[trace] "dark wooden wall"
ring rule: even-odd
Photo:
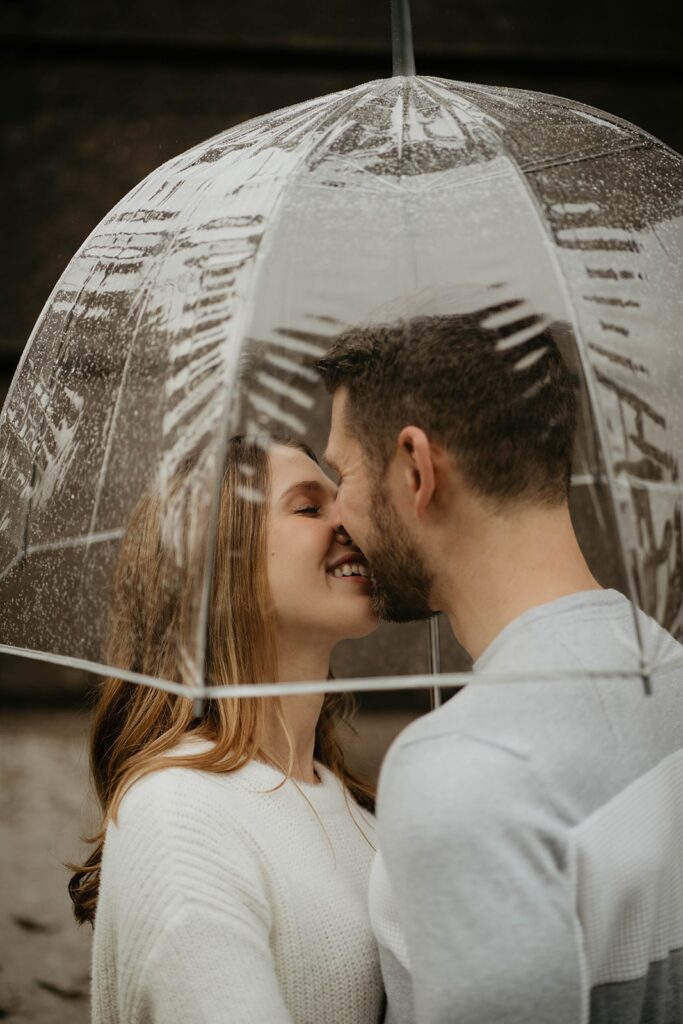
[[[154,0],[106,4],[85,0],[1,0],[0,46],[3,243],[0,252],[2,299],[0,306],[0,402],[31,329],[58,276],[89,231],[129,189],[161,162],[229,126],[261,113],[391,73],[389,0],[247,0]],[[542,0],[412,0],[417,73],[531,89],[563,95],[603,108],[638,124],[679,150],[683,149],[683,4],[678,0],[653,0],[647,4],[601,0],[546,3]],[[20,687],[33,685],[50,670],[22,665]],[[12,675],[7,658],[0,665],[0,674]]]

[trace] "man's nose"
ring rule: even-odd
[[[350,538],[343,524],[340,513],[339,501],[337,496],[332,503],[328,511],[330,525],[336,540],[343,545],[349,543]]]
[[[333,530],[336,542],[343,546],[349,546],[352,542],[350,536],[344,527],[340,522],[333,525]]]

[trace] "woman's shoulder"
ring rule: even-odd
[[[269,920],[267,866],[236,798],[221,804],[220,794],[229,783],[228,777],[181,767],[165,767],[138,778],[123,796],[116,819],[108,823],[103,852],[101,893],[104,905],[129,904],[131,892],[135,894],[136,908],[151,920],[162,922],[190,901],[194,904],[207,899],[212,906],[218,901],[225,908],[247,906],[265,922]]]
[[[139,843],[147,836],[154,845],[163,842],[168,849],[176,842],[183,846],[188,839],[201,842],[208,848],[219,843],[233,848],[248,845],[258,817],[252,795],[244,777],[244,768],[228,771],[208,770],[202,766],[200,755],[209,751],[213,745],[211,741],[184,741],[164,753],[164,764],[144,773],[129,784],[120,801],[114,824],[119,836],[134,836]],[[196,766],[176,762],[181,757],[199,758]]]
[[[103,859],[116,876],[145,878],[149,888],[159,884],[167,890],[192,891],[194,879],[201,877],[222,892],[245,890],[258,893],[265,887],[264,862],[260,849],[260,829],[253,827],[254,815],[242,791],[228,773],[220,774],[178,766],[168,766],[148,773],[133,782],[122,798],[115,820],[108,822]]]
[[[206,784],[203,774],[194,769],[171,764],[151,771],[147,771],[128,785],[121,799],[118,816],[121,822],[141,818],[150,821],[157,821],[163,817],[182,815],[185,805],[191,805],[196,811],[201,811]]]
[[[230,817],[237,815],[244,802],[240,797],[244,790],[243,781],[240,777],[242,770],[220,772],[204,769],[200,762],[196,766],[176,763],[180,756],[198,756],[211,746],[207,744],[184,744],[166,752],[164,765],[142,775],[129,785],[121,800],[119,814],[121,821],[142,818],[157,824],[162,820],[197,827],[205,819],[215,824],[217,812],[225,802],[231,811]]]

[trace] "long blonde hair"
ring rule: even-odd
[[[124,793],[140,776],[171,765],[219,773],[235,771],[255,757],[268,758],[261,745],[267,703],[259,698],[206,700],[201,719],[194,719],[190,699],[111,676],[103,681],[90,732],[90,769],[103,816],[99,832],[83,840],[95,845],[85,864],[66,864],[74,873],[68,885],[76,921],[94,923],[106,826],[115,819]],[[188,459],[164,494],[147,492],[136,505],[121,543],[111,593],[107,664],[156,677],[188,682],[191,673],[189,652],[198,622],[197,575],[202,569],[201,551],[206,548],[206,532],[192,528],[187,481],[196,462],[196,456]],[[208,686],[277,680],[277,652],[266,575],[267,500],[249,500],[250,495],[269,495],[269,458],[259,441],[236,437],[229,444],[222,479],[206,638],[205,675]],[[374,789],[348,771],[335,727],[341,718],[348,719],[354,705],[348,695],[326,696],[316,730],[315,757],[337,775],[360,805],[373,810]],[[213,742],[211,749],[196,754],[167,754],[186,733]],[[168,538],[167,505],[181,507],[180,559],[177,538]],[[306,446],[282,437],[275,442],[298,448],[315,460],[315,454]],[[245,473],[250,493],[244,494]],[[279,765],[287,776],[292,768]]]

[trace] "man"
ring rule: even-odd
[[[371,915],[379,941],[391,1024],[644,1024],[683,1021],[683,694],[680,644],[615,590],[602,590],[584,560],[572,527],[567,500],[577,411],[575,385],[547,328],[514,302],[472,315],[417,318],[406,325],[353,329],[339,337],[318,367],[334,402],[327,461],[339,474],[337,523],[369,558],[377,612],[399,623],[441,611],[474,661],[473,682],[441,708],[414,723],[396,740],[383,766],[378,801],[379,846],[371,883]],[[657,657],[648,681],[642,678],[640,643]]]

